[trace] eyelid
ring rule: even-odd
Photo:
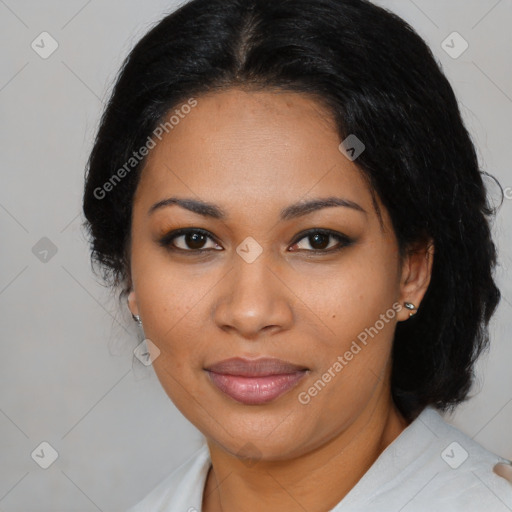
[[[328,254],[353,244],[355,240],[348,236],[336,231],[324,228],[311,228],[300,233],[296,235],[291,245],[295,245],[303,239],[308,237],[310,235],[319,233],[326,236],[330,236],[338,240],[338,246],[335,246],[329,249],[325,249],[299,250],[304,252],[313,253],[323,253]]]
[[[172,230],[165,234],[159,238],[158,243],[165,248],[171,250],[178,251],[184,253],[192,253],[208,252],[213,250],[218,251],[218,249],[184,249],[174,246],[172,243],[175,239],[181,236],[186,235],[192,233],[198,233],[203,235],[218,245],[220,245],[214,236],[208,231],[201,228],[181,228]]]

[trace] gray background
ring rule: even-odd
[[[87,247],[81,228],[81,199],[84,168],[103,106],[123,58],[150,26],[177,5],[169,0],[122,1],[78,0],[58,1],[0,0],[0,30],[2,62],[0,73],[2,184],[0,190],[1,260],[0,271],[0,326],[2,354],[0,372],[0,511],[122,511],[136,501],[201,445],[201,435],[175,408],[160,387],[152,369],[133,362],[132,352],[138,341],[131,318],[91,274]],[[510,341],[512,311],[511,236],[512,184],[511,162],[512,68],[512,0],[381,0],[377,2],[408,20],[429,43],[458,95],[466,122],[476,143],[483,168],[497,176],[508,193],[493,229],[500,251],[498,278],[504,298],[491,327],[493,342],[491,352],[480,361],[473,398],[448,419],[487,448],[512,459],[512,345]],[[30,46],[43,30],[51,34],[60,46],[51,56],[44,60]],[[45,440],[60,454],[47,470],[40,468],[30,455]],[[440,45],[455,30],[469,42],[469,48],[455,60]]]

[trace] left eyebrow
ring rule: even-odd
[[[293,204],[281,210],[280,215],[281,220],[285,221],[309,214],[320,209],[331,207],[347,207],[367,215],[366,210],[353,201],[344,198],[332,197],[318,198]],[[176,204],[183,208],[203,216],[223,220],[227,218],[226,213],[217,205],[207,202],[190,198],[185,198],[171,197],[160,201],[151,206],[147,215],[151,215],[155,210]]]
[[[346,199],[332,196],[325,198],[319,198],[308,201],[296,203],[286,208],[281,211],[281,220],[288,220],[302,216],[323,208],[332,207],[345,207],[353,209],[367,215],[367,211],[358,204],[353,201]]]

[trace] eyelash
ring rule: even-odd
[[[190,255],[194,255],[221,250],[211,248],[205,249],[184,249],[173,246],[172,242],[177,238],[184,235],[197,233],[205,236],[214,242],[217,243],[208,231],[198,228],[184,228],[169,232],[158,241],[160,245],[170,251],[185,253],[190,253]],[[332,237],[338,241],[339,245],[329,249],[314,249],[312,250],[302,249],[297,250],[317,254],[329,254],[337,252],[344,248],[353,244],[354,240],[340,233],[328,229],[314,228],[298,234],[291,245],[295,245],[303,239],[316,234]]]

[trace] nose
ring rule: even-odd
[[[214,317],[215,322],[222,330],[236,332],[240,336],[251,340],[290,328],[293,322],[293,311],[291,305],[293,294],[279,274],[277,268],[271,268],[267,258],[262,254],[250,264],[237,255],[234,255],[234,267],[223,280],[218,289],[218,298],[215,304]]]

